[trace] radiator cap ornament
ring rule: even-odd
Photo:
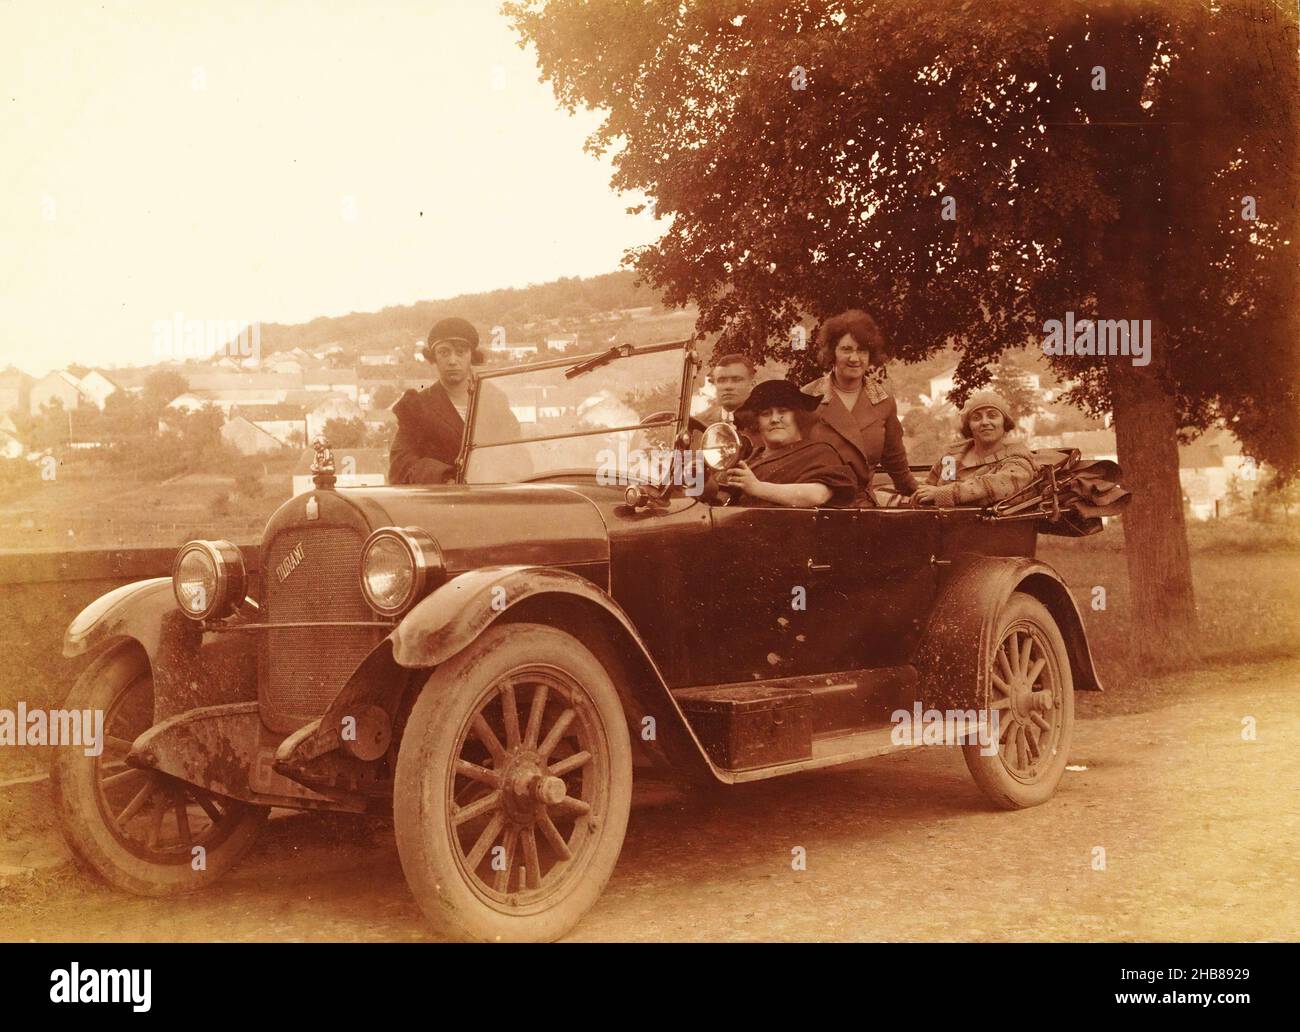
[[[316,435],[312,443],[315,455],[311,468],[313,476],[313,482],[318,489],[333,489],[336,481],[336,471],[332,452],[323,433]]]

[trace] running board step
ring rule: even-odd
[[[899,745],[893,742],[894,725],[846,734],[817,736],[812,743],[812,756],[803,759],[756,769],[729,772],[734,783],[755,781],[797,772],[838,765],[876,757],[917,747],[920,743]]]

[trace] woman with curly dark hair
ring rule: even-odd
[[[850,309],[825,321],[818,332],[818,357],[825,374],[802,388],[804,392],[819,399],[818,413],[821,418],[813,437],[831,444],[862,485],[862,504],[875,504],[869,485],[877,468],[888,473],[900,495],[911,495],[918,485],[909,467],[895,401],[885,387],[886,350],[883,335],[872,317],[860,309]]]

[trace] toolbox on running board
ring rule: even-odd
[[[811,691],[760,685],[735,685],[718,688],[682,689],[673,694],[711,758],[720,767],[736,771],[810,758],[812,749]]]

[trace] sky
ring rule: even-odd
[[[273,0],[208,0],[84,3],[73,0],[0,4],[0,178],[0,367],[12,363],[37,376],[73,362],[89,365],[144,365],[157,361],[157,324],[183,320],[290,322],[616,269],[625,249],[655,239],[655,222],[623,211],[642,199],[610,190],[611,164],[581,150],[599,115],[563,112],[493,0],[385,0],[381,3]]]

